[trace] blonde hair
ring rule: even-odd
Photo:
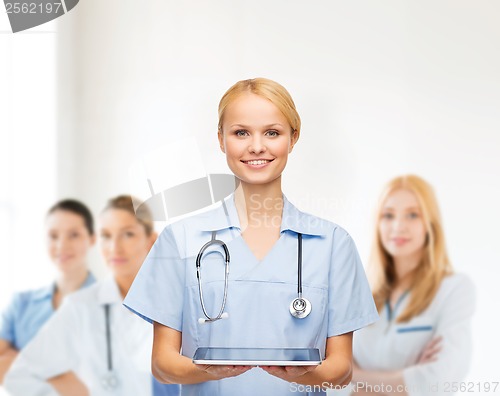
[[[296,109],[293,99],[287,90],[280,84],[272,80],[264,78],[241,80],[228,89],[219,102],[218,113],[219,118],[218,127],[219,131],[222,131],[222,124],[225,111],[228,105],[244,93],[249,92],[269,100],[278,108],[285,117],[291,127],[293,132],[300,134],[301,122],[300,117]]]
[[[119,196],[112,198],[108,200],[106,205],[103,210],[103,212],[110,209],[121,209],[126,211],[133,215],[136,219],[144,228],[147,236],[150,236],[154,231],[154,227],[153,218],[150,210],[148,206],[144,203],[137,207],[137,210],[134,210],[134,205],[132,201],[141,202],[129,195],[119,195]]]
[[[396,320],[398,322],[406,322],[429,306],[437,292],[443,278],[452,273],[452,269],[447,252],[441,218],[436,198],[432,186],[416,175],[403,175],[390,180],[386,185],[381,195],[377,206],[374,237],[372,248],[370,264],[373,277],[373,296],[379,312],[388,299],[395,285],[396,279],[395,269],[392,257],[383,247],[379,232],[379,223],[384,203],[391,192],[400,189],[405,189],[414,193],[417,198],[422,212],[423,220],[426,231],[426,240],[422,260],[419,266],[414,270],[409,303],[406,308]]]

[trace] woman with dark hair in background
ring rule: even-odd
[[[67,298],[61,308],[16,359],[6,377],[5,386],[14,396],[37,395],[98,396],[177,395],[180,389],[175,385],[162,385],[154,381],[150,368],[153,329],[122,306],[122,301],[156,238],[151,214],[144,204],[135,213],[131,196],[119,196],[110,200],[101,214],[99,228],[101,253],[111,272],[111,277]],[[74,378],[74,382],[61,384],[58,378],[69,375]]]
[[[51,207],[46,216],[47,247],[49,255],[59,274],[54,283],[43,288],[16,293],[7,309],[2,314],[0,325],[0,384],[3,383],[4,376],[20,350],[24,348],[60,305],[65,296],[79,289],[92,284],[95,280],[92,274],[88,271],[87,260],[88,254],[95,241],[93,218],[89,209],[81,202],[69,198],[58,202]]]

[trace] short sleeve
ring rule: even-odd
[[[137,275],[124,301],[126,307],[144,319],[150,322],[156,322],[182,332],[182,321],[185,281],[185,261],[180,255],[177,243],[171,226],[167,226],[162,232],[151,250]]]
[[[333,239],[332,258],[329,283],[330,287],[329,298],[328,337],[342,334],[362,328],[378,320],[378,315],[364,269],[355,245],[349,234],[340,228],[335,228]]]
[[[441,386],[446,382],[459,382],[464,379],[469,369],[472,353],[471,319],[475,310],[475,303],[476,297],[475,288],[471,280],[463,275],[455,275],[455,284],[451,291],[446,296],[440,311],[435,335],[442,337],[442,348],[436,361],[430,363],[412,366],[405,369],[403,374],[410,396],[423,396],[427,394],[427,389],[424,385],[432,385],[437,384]],[[444,389],[437,388],[434,394],[438,395],[445,394]]]
[[[0,339],[7,341],[13,346],[16,344],[16,340],[15,329],[16,319],[19,315],[22,308],[22,294],[15,294],[9,304],[1,314],[0,325]]]

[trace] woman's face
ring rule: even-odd
[[[396,258],[412,257],[422,253],[426,239],[426,231],[420,206],[416,196],[412,191],[405,189],[398,189],[389,194],[383,205],[379,221],[379,233],[382,244],[386,251],[392,256]]]
[[[250,93],[244,93],[227,106],[219,134],[219,140],[221,149],[226,155],[228,165],[233,173],[243,182],[251,184],[264,184],[269,183],[279,178],[286,165],[288,156],[298,138],[298,132],[291,133],[292,129],[285,117],[277,107],[270,101],[260,96]]]
[[[91,235],[85,225],[84,218],[78,214],[65,210],[56,210],[47,216],[46,222],[47,238],[47,245],[50,258],[61,272],[66,273],[86,268],[86,261],[87,255],[95,240],[95,236]]]
[[[100,242],[101,252],[105,260],[115,277],[122,277],[135,276],[149,251],[154,241],[154,235],[147,235],[144,226],[129,212],[125,210],[112,208],[103,212],[100,217]]]

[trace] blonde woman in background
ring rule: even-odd
[[[475,306],[475,291],[471,281],[466,275],[454,273],[447,254],[441,218],[433,188],[419,176],[409,175],[394,178],[386,185],[378,204],[376,229],[372,252],[371,269],[374,275],[373,294],[381,319],[373,325],[359,331],[354,339],[353,349],[355,364],[352,382],[356,387],[356,395],[365,394],[376,395],[393,394],[414,396],[419,395],[452,394],[451,382],[463,380],[469,368],[472,353],[471,340],[471,321]]]
[[[178,387],[162,385],[154,381],[150,369],[153,329],[122,306],[122,301],[156,238],[150,212],[143,204],[135,214],[131,196],[119,196],[110,200],[101,215],[99,231],[101,253],[111,272],[111,277],[67,298],[59,310],[25,349],[20,354],[6,375],[5,387],[15,396],[35,395],[40,396],[58,395],[77,396],[89,395],[96,396],[112,395],[119,396],[178,395]],[[75,380],[68,382],[61,384],[57,379],[69,375]]]
[[[3,382],[4,376],[21,349],[23,349],[60,306],[65,296],[77,290],[90,285],[95,282],[94,276],[89,272],[87,262],[88,254],[95,241],[93,216],[88,208],[82,202],[72,199],[64,199],[54,204],[48,211],[45,221],[47,251],[58,273],[57,279],[50,285],[40,288],[16,293],[8,306],[2,313],[0,320],[0,386]],[[61,378],[58,380],[64,382],[68,378]]]

